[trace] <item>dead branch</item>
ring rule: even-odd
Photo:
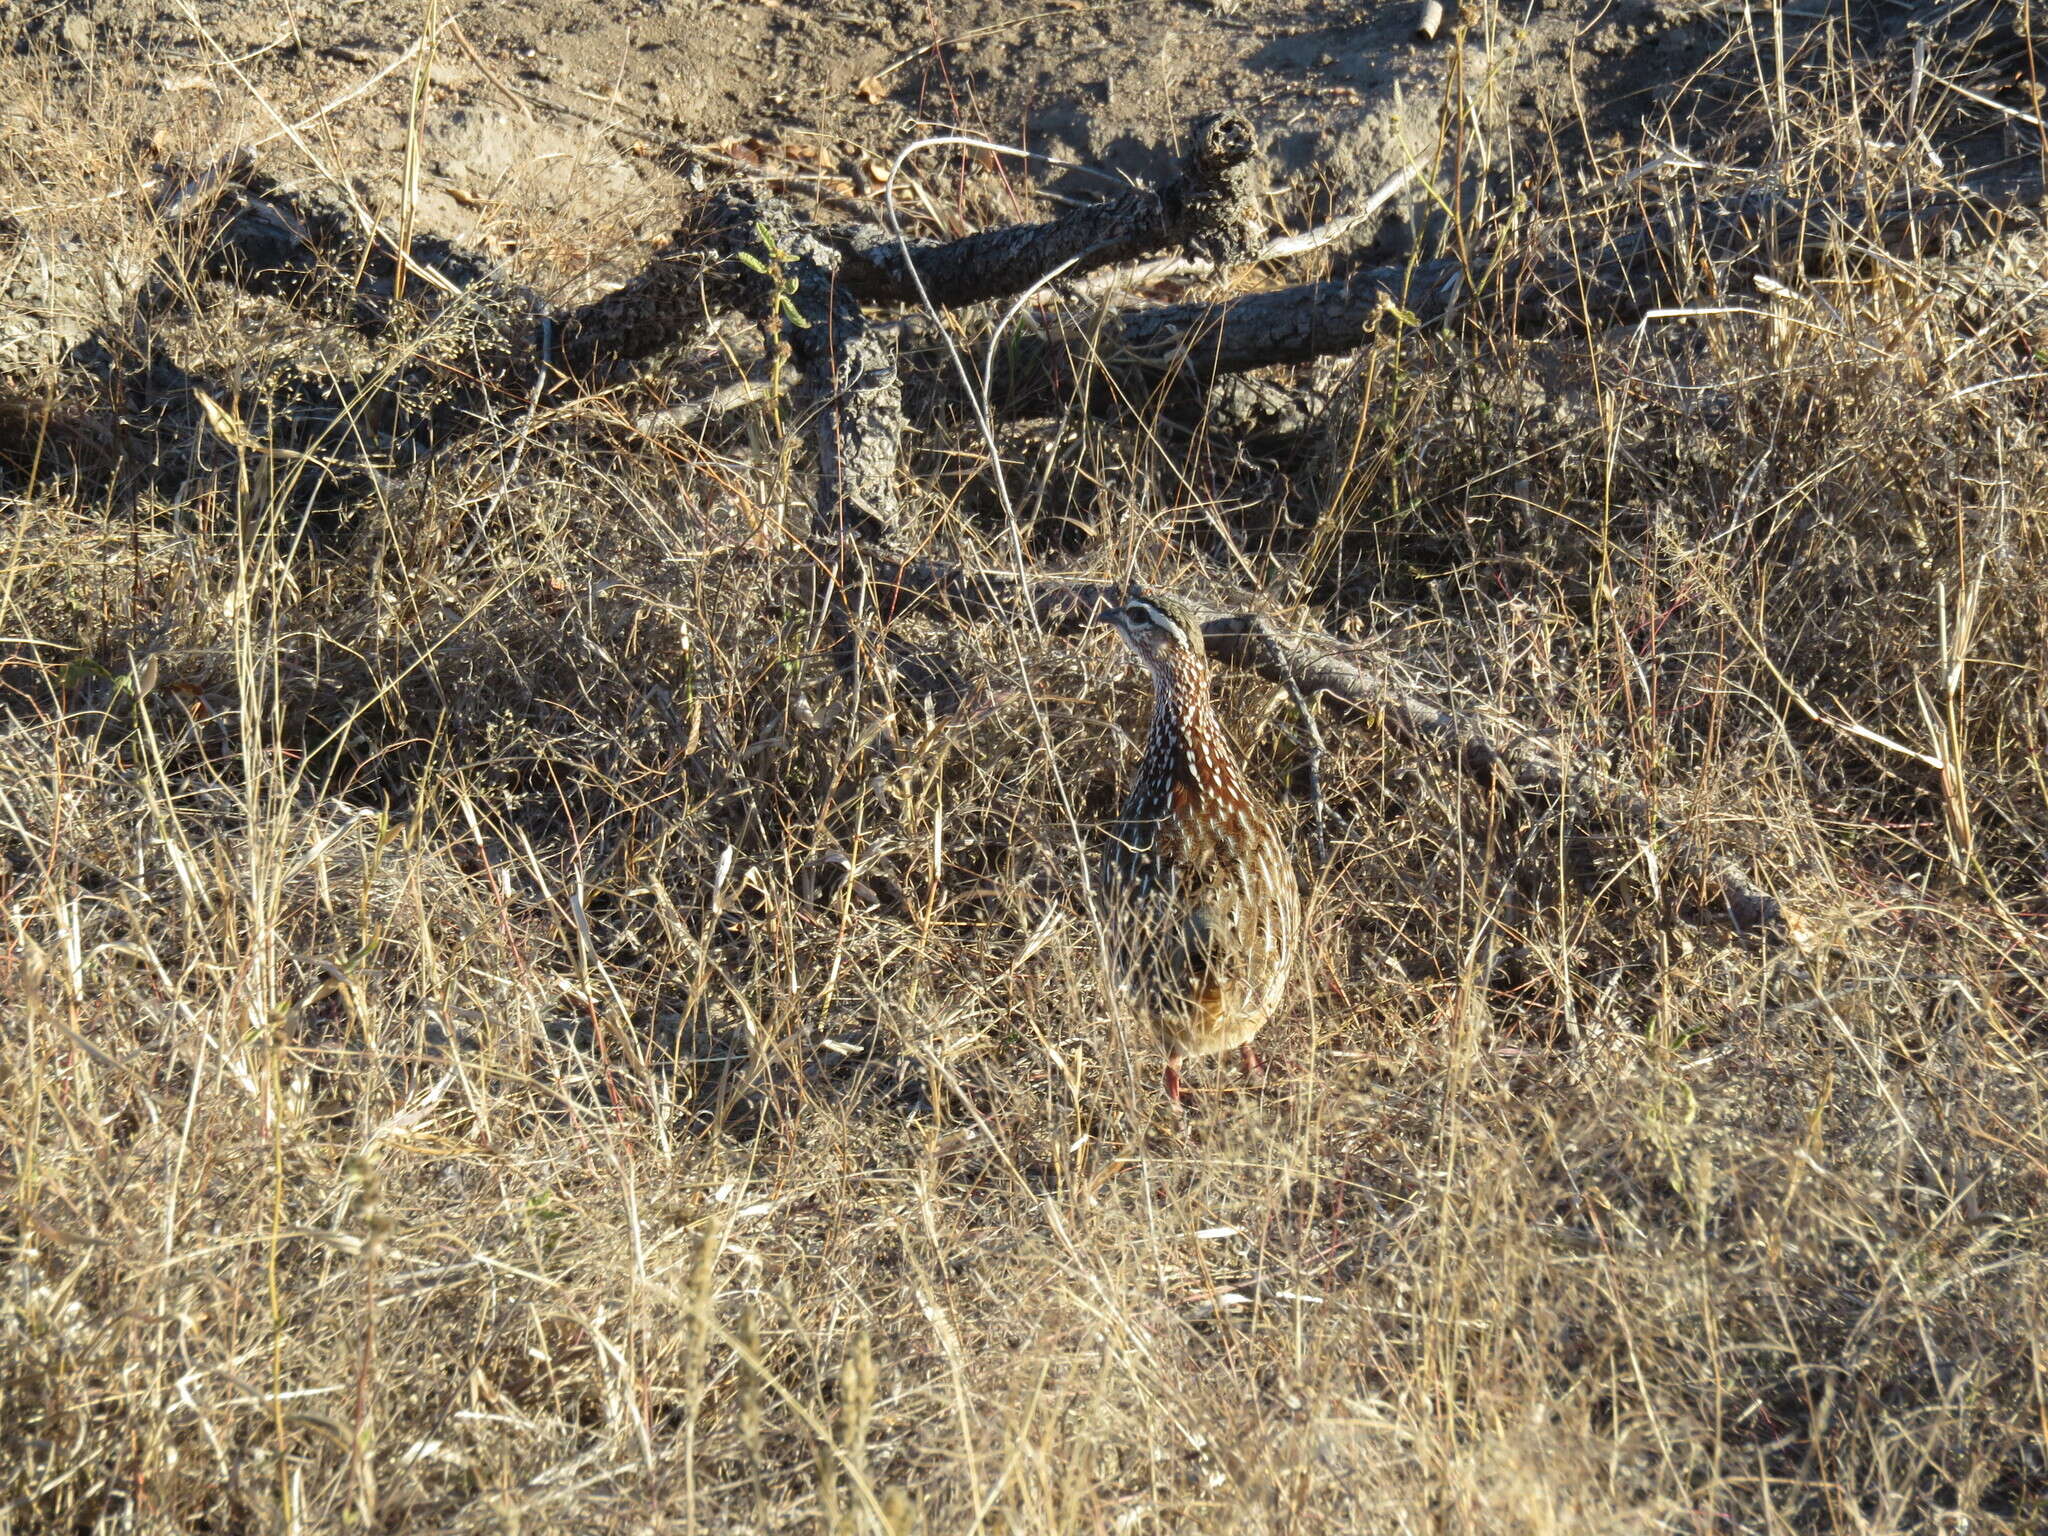
[[[1406,268],[1369,268],[1345,280],[1292,286],[1218,303],[1196,303],[1133,309],[1114,316],[1089,342],[1106,367],[1119,374],[1182,374],[1199,381],[1278,364],[1303,362],[1357,350],[1382,329],[1390,330],[1402,315],[1423,323],[1443,318],[1464,290],[1461,270],[1454,261],[1437,261]],[[1017,373],[1029,369],[1020,356]]]
[[[1714,892],[1728,919],[1742,932],[1783,931],[1784,917],[1780,901],[1757,887],[1739,865],[1702,846],[1695,836],[1657,813],[1645,797],[1593,771],[1566,762],[1549,741],[1523,728],[1495,725],[1402,689],[1385,673],[1360,664],[1324,634],[1278,633],[1259,616],[1204,609],[1204,636],[1209,653],[1220,665],[1252,673],[1322,704],[1341,725],[1383,730],[1465,778],[1496,804],[1542,806],[1650,847],[1672,878]],[[1117,587],[1046,579],[1029,581],[935,561],[875,559],[867,572],[871,611],[885,619],[932,606],[960,619],[1030,621],[1056,634],[1078,631],[1123,599]]]
[[[871,323],[851,289],[841,280],[841,254],[777,199],[752,199],[736,190],[714,197],[709,208],[712,238],[723,259],[716,280],[747,312],[763,317],[774,345],[785,341],[801,366],[800,411],[815,424],[818,478],[813,525],[813,537],[836,546],[835,569],[844,566],[848,543],[879,544],[893,536],[898,521],[895,473],[904,425],[894,331]]]
[[[1141,380],[1175,374],[1206,384],[1228,374],[1351,352],[1393,321],[1393,307],[1426,324],[1464,304],[1480,323],[1530,329],[1628,324],[1659,304],[1741,290],[1758,274],[1789,278],[1864,252],[1908,256],[1973,249],[2035,219],[2041,181],[2032,172],[2000,175],[1880,206],[1853,197],[1819,204],[1771,192],[1707,201],[1678,192],[1651,206],[1627,197],[1552,226],[1540,241],[1470,271],[1444,261],[1358,271],[1341,281],[1298,285],[1221,302],[1133,308],[1064,335],[1017,337],[1005,373],[1014,395],[1105,367],[1142,397]],[[1199,270],[1257,257],[1253,192],[1255,134],[1243,117],[1222,113],[1197,121],[1179,176],[1161,186],[1070,209],[1051,221],[980,232],[954,241],[903,243],[877,225],[806,226],[778,197],[728,188],[719,198],[751,205],[738,222],[808,230],[822,262],[857,302],[921,303],[913,265],[930,303],[943,308],[1015,295],[1057,271],[1069,279],[1174,247]],[[487,259],[447,243],[420,240],[404,255],[349,202],[315,187],[288,187],[241,160],[182,180],[161,199],[168,221],[189,231],[200,271],[376,333],[390,323],[399,266],[426,279],[407,287],[429,310],[486,285],[493,291],[478,307],[521,320],[507,343],[526,343],[541,311],[529,294],[494,280]],[[682,341],[704,323],[707,244],[718,244],[717,219],[678,230],[634,278],[604,297],[556,317],[558,367],[588,382]],[[521,383],[530,373],[513,345],[498,348]]]
[[[1068,374],[1092,357],[1132,388],[1130,375],[1180,373],[1200,382],[1243,371],[1349,353],[1397,323],[1436,323],[1461,306],[1479,323],[1531,332],[1563,326],[1592,330],[1634,322],[1659,305],[1734,292],[1749,299],[1755,275],[1805,276],[1833,263],[1857,264],[1877,252],[1902,257],[1969,250],[2037,221],[2038,177],[2011,177],[1882,207],[1820,205],[1771,193],[1704,204],[1680,197],[1655,210],[1637,209],[1617,235],[1614,210],[1577,219],[1528,252],[1501,259],[1472,273],[1449,260],[1361,270],[1340,281],[1296,285],[1217,303],[1195,303],[1126,310],[1099,327],[1044,339],[1022,338],[1013,350],[1010,377],[1022,386],[1040,372]]]
[[[1218,113],[1195,120],[1179,174],[1156,190],[1138,189],[1099,202],[1070,208],[1051,221],[984,231],[948,242],[904,242],[880,226],[864,225],[820,231],[844,256],[844,279],[862,300],[952,307],[1020,294],[1056,271],[1072,277],[1174,247],[1197,259],[1223,265],[1247,259],[1258,250],[1255,167],[1257,140],[1251,124],[1237,113]]]
[[[1197,120],[1179,175],[1157,190],[1142,189],[1067,210],[1051,221],[984,231],[948,242],[902,241],[877,225],[816,227],[817,256],[856,301],[918,303],[920,278],[930,302],[943,307],[1012,295],[1061,269],[1076,275],[1173,247],[1210,264],[1240,260],[1256,251],[1255,133],[1244,117],[1224,112]],[[452,295],[491,282],[491,262],[449,243],[416,238],[411,252],[400,254],[393,236],[366,223],[349,201],[317,186],[287,186],[240,158],[180,180],[160,201],[168,221],[188,231],[200,273],[378,334],[392,321],[399,267],[439,278],[412,287]],[[609,294],[557,317],[559,365],[573,377],[588,380],[677,344],[703,323],[706,243],[734,222],[737,200],[752,204],[737,223],[768,221],[794,234],[800,221],[778,198],[726,188],[723,217],[678,230],[633,278]]]
[[[1245,259],[1259,263],[1277,262],[1313,253],[1350,237],[1380,217],[1387,204],[1413,183],[1419,171],[1411,164],[1386,177],[1358,208],[1302,232],[1271,239]],[[1219,271],[1219,263],[1208,258],[1176,253],[1157,257],[1122,271],[1104,269],[1076,280],[1063,278],[1059,286],[1063,296],[1090,298],[1122,288],[1137,288],[1165,279],[1212,276]]]

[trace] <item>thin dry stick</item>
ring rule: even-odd
[[[450,17],[447,24],[449,31],[489,85],[529,122],[534,121],[532,112],[525,98],[506,84],[484,59],[456,18]]]
[[[1849,736],[1906,757],[1938,772],[1945,770],[1941,756],[1925,753],[1856,721],[1841,717],[1814,705],[1777,664],[1762,641],[1752,630],[1733,604],[1724,600],[1722,606],[1744,641],[1792,703],[1812,721]]]
[[[1411,163],[1384,179],[1355,211],[1296,234],[1276,238],[1259,249],[1249,260],[1261,264],[1300,257],[1338,242],[1376,217],[1387,203],[1413,183],[1419,171]],[[1172,278],[1209,275],[1219,270],[1215,261],[1205,258],[1172,253],[1128,266],[1104,268],[1061,287],[1077,297],[1090,297],[1116,290],[1141,288],[1150,283]]]
[[[401,253],[409,255],[412,248],[414,224],[417,209],[422,117],[435,50],[431,40],[436,38],[439,0],[427,0],[427,19],[408,103],[398,245]],[[400,261],[394,270],[393,304],[403,303],[408,262]]]

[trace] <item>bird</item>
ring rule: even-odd
[[[1165,1051],[1164,1090],[1176,1107],[1186,1103],[1179,1072],[1186,1058],[1236,1049],[1247,1075],[1259,1069],[1250,1041],[1285,1002],[1302,945],[1302,914],[1293,863],[1270,810],[1246,779],[1213,704],[1200,614],[1177,597],[1126,592],[1124,602],[1103,614],[1151,672],[1154,705],[1146,744],[1119,816],[1109,827],[1102,851],[1097,892],[1113,986]]]

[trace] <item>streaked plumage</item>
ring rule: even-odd
[[[1249,1042],[1285,1000],[1300,946],[1301,908],[1292,862],[1268,811],[1248,784],[1214,711],[1198,616],[1174,599],[1135,597],[1107,616],[1151,670],[1155,710],[1146,747],[1120,817],[1110,830],[1102,862],[1100,888],[1114,981],[1138,1019],[1153,1031],[1166,1055],[1165,1088],[1171,1099],[1181,1099],[1179,1068],[1183,1058],[1238,1048],[1247,1071],[1257,1067]]]

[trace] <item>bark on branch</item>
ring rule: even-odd
[[[734,191],[713,199],[710,212],[712,240],[723,259],[716,277],[725,296],[763,319],[773,346],[784,338],[801,367],[800,409],[816,431],[818,482],[813,519],[813,537],[837,546],[834,569],[844,568],[849,544],[881,544],[895,535],[897,521],[896,470],[904,425],[894,331],[871,323],[841,272],[842,254],[777,199],[752,199]]]

